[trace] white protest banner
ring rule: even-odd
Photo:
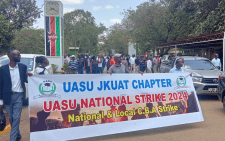
[[[99,136],[139,130],[155,128],[175,125],[191,123],[204,121],[200,105],[198,101],[190,74],[186,73],[171,73],[169,74],[111,74],[113,75],[105,74],[97,75],[93,74],[73,75],[53,75],[35,76],[29,77],[28,83],[30,119],[30,141],[68,140]]]

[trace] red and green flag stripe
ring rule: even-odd
[[[60,18],[58,17],[46,17],[46,55],[49,56],[58,56],[62,55],[60,53],[60,43],[61,45],[60,34],[61,34],[60,31],[61,31],[60,28],[61,27],[60,24]],[[51,37],[55,36],[54,37],[54,38]]]

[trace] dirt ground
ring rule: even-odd
[[[190,124],[173,126],[171,127],[166,127],[154,129],[144,130],[126,133],[125,133],[95,137],[77,140],[78,141],[149,141],[147,140],[156,141],[210,141],[214,140],[221,141],[225,140],[224,138],[225,124],[225,114],[222,109],[222,103],[218,100],[216,96],[199,96],[200,103],[203,113],[204,118],[204,122]],[[29,141],[29,125],[28,120],[29,122],[28,107],[24,107],[23,110],[20,128],[22,136],[22,141]],[[6,133],[0,136],[0,141],[9,141],[9,132]]]

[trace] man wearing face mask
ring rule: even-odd
[[[10,60],[10,63],[1,67],[0,68],[0,108],[3,108],[3,104],[5,106],[4,107],[7,112],[11,126],[10,139],[10,141],[17,141],[21,139],[21,135],[19,130],[20,118],[22,110],[24,97],[26,88],[25,87],[25,81],[27,84],[27,76],[32,76],[32,74],[27,72],[27,66],[23,64],[19,63],[21,58],[20,53],[18,50],[11,50],[9,51],[8,52],[8,56]]]

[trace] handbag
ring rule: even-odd
[[[3,108],[0,108],[0,131],[3,131],[5,129],[6,125],[6,118],[4,113],[3,112]]]

